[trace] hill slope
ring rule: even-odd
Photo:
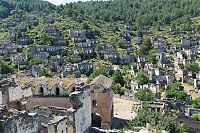
[[[40,0],[0,0],[0,18],[4,18],[10,15],[12,10],[22,10],[27,12],[38,11],[53,12],[51,11],[55,10],[56,6],[48,2]]]
[[[168,24],[176,19],[182,18],[184,19],[188,17],[193,17],[199,15],[200,15],[200,4],[199,0],[113,0],[115,1],[84,2],[80,2],[76,4],[68,4],[63,8],[65,8],[64,13],[78,20],[84,18],[84,19],[99,20],[109,21],[118,20],[136,21],[139,24],[143,23],[144,24],[153,24],[154,22],[165,23],[163,24]],[[62,11],[64,10],[59,10]]]

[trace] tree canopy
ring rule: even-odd
[[[38,11],[51,12],[55,10],[56,8],[56,6],[46,1],[38,0],[0,0],[0,18],[4,18],[12,14],[13,13],[18,13],[18,15],[20,10],[28,12]]]
[[[153,101],[154,99],[154,95],[152,91],[150,89],[144,88],[145,89],[141,89],[134,94],[134,97],[137,99],[141,101]]]
[[[149,81],[149,79],[146,73],[142,70],[139,72],[138,73],[138,74],[136,78],[136,79],[138,82],[138,84],[143,85],[148,83]]]
[[[176,82],[178,83],[173,83],[169,85],[166,91],[166,96],[171,98],[175,98],[179,100],[185,100],[187,96],[188,96],[186,92],[182,90],[180,90],[181,83],[180,83]]]
[[[188,63],[190,64],[185,64],[185,70],[195,72],[199,73],[198,72],[200,71],[200,67],[199,64],[195,63]]]
[[[124,20],[128,22],[135,22],[138,24],[150,24],[157,23],[168,24],[177,19],[187,19],[189,15],[190,16],[192,17],[196,16],[200,14],[200,10],[199,8],[200,4],[198,0],[190,0],[192,1],[186,0],[142,0],[116,0],[112,1],[99,1],[83,2],[67,4],[65,6],[61,6],[57,8],[58,12],[66,15],[73,18],[78,21],[79,20],[88,20],[88,19],[95,22],[99,20],[108,21]]]
[[[14,68],[6,62],[5,61],[1,59],[0,62],[0,74],[4,74],[13,73],[14,72]]]
[[[193,102],[193,107],[199,109],[200,109],[200,97],[196,98]]]
[[[164,114],[158,112],[154,112],[150,110],[146,105],[135,110],[136,114],[137,114],[136,118],[132,120],[129,124],[127,128],[130,130],[131,130],[135,127],[142,127],[146,126],[147,123],[150,123],[152,127],[152,128],[157,130],[157,132],[162,132],[160,131],[165,130],[170,133],[180,133],[184,132],[184,128],[179,124],[178,124],[173,116],[164,115]]]

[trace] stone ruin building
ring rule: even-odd
[[[111,129],[111,121],[113,113],[113,104],[112,97],[113,99],[112,84],[112,80],[102,75],[100,75],[94,79],[90,85],[87,84],[87,79],[64,79],[56,77],[50,78],[46,78],[42,77],[38,78],[17,78],[5,79],[0,81],[0,115],[1,119],[0,124],[0,132],[3,133],[71,133],[88,133],[93,126],[104,129]]]
[[[92,107],[92,125],[95,127],[99,127],[105,129],[111,129],[111,125],[112,121],[111,122],[113,115],[113,92],[111,88],[112,86],[112,80],[102,75],[101,75],[97,77],[91,82],[91,89]]]

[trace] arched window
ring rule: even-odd
[[[92,102],[92,107],[97,107],[97,102],[98,101],[94,100]]]

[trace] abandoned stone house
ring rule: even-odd
[[[18,69],[23,70],[28,68],[28,56],[26,55],[18,55],[12,54],[10,57],[11,62],[18,66]]]
[[[141,107],[141,105],[145,105],[149,107],[152,111],[159,112],[166,114],[171,114],[173,109],[174,109],[178,110],[178,114],[181,115],[183,115],[185,112],[185,103],[182,102],[174,99],[163,99],[162,101],[158,102],[154,102],[142,101],[140,105]]]
[[[106,129],[110,129],[111,127],[112,120],[113,114],[113,92],[111,88],[112,88],[112,80],[102,75],[100,75],[94,79],[91,83],[91,90],[92,108],[92,126],[98,127]]]
[[[69,29],[69,34],[71,38],[78,37],[86,37],[89,32],[92,32],[90,30],[84,29]]]
[[[12,54],[16,54],[17,52],[17,47],[14,45],[9,44],[7,45],[2,45],[2,47],[0,49],[0,55],[3,56],[8,56]]]
[[[30,45],[34,43],[34,40],[30,37],[26,36],[26,37],[21,38],[16,41],[16,44],[19,45]]]
[[[0,85],[0,105],[3,105],[7,107],[8,108],[14,108],[20,110],[24,109],[25,107],[25,102],[22,101],[26,101],[30,96],[31,98],[32,94],[31,87],[29,86],[19,86],[19,85],[14,78],[10,79],[7,79],[1,80]]]
[[[87,79],[74,79],[60,78],[56,77],[50,78],[41,77],[37,78],[24,77],[20,77],[9,79],[2,80],[0,83],[0,103],[2,107],[1,113],[2,113],[3,118],[0,123],[1,127],[0,130],[3,133],[7,133],[8,130],[11,133],[29,133],[33,132],[56,133],[85,133],[89,132],[91,126],[96,126],[100,128],[109,129],[111,128],[111,121],[113,113],[113,103],[112,99],[113,95],[111,87],[112,87],[112,80],[100,74],[90,85],[87,85]],[[4,105],[7,110],[6,112],[3,108]],[[5,119],[5,118],[9,116],[9,119]]]
[[[39,132],[48,133],[85,133],[89,132],[91,125],[91,100],[90,91],[89,87],[83,87],[85,88],[79,87],[78,86],[74,92],[70,94],[69,101],[71,106],[69,108],[47,107],[43,107],[37,106],[33,108],[32,107],[31,113],[24,112],[20,112],[16,110],[11,110],[5,111],[7,110],[1,110],[1,116],[2,118],[0,124],[1,126],[0,131],[3,133],[30,133],[35,132],[35,133]]]

